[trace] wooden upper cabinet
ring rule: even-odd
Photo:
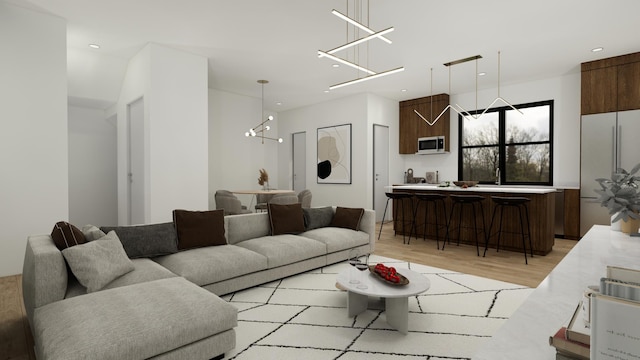
[[[581,65],[582,72],[581,81],[581,115],[640,109],[640,53],[634,53],[615,57],[583,63]]]
[[[581,84],[581,115],[611,112],[617,111],[617,67],[606,67],[597,69],[582,71]]]
[[[419,123],[412,118],[416,116],[411,106],[402,106],[402,102],[398,110],[400,111],[399,118],[399,154],[413,154],[417,152],[417,125]],[[415,139],[412,142],[411,139]]]
[[[640,62],[635,62],[618,66],[617,69],[618,70],[617,75],[618,111],[640,109]]]
[[[399,154],[415,154],[417,151],[417,139],[421,137],[440,136],[445,136],[445,151],[449,151],[450,121],[450,114],[449,110],[432,126],[428,125],[421,117],[414,112],[417,111],[425,118],[431,122],[449,105],[449,94],[439,94],[432,97],[426,97],[403,101],[399,105]]]

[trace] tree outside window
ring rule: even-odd
[[[459,158],[459,180],[476,180],[482,183],[493,183],[497,182],[496,169],[500,168],[500,183],[505,184],[527,184],[552,185],[552,158],[553,100],[548,101],[525,104],[515,106],[521,113],[509,107],[491,109],[477,119],[459,116],[460,141]],[[483,110],[478,110],[473,114],[481,114]]]

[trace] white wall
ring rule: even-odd
[[[292,188],[292,161],[291,138],[293,133],[305,131],[307,148],[306,155],[306,170],[307,187],[313,194],[312,206],[322,206],[335,205],[351,207],[366,207],[371,208],[372,200],[370,182],[372,165],[368,159],[372,150],[370,146],[372,134],[372,126],[368,118],[368,110],[369,95],[361,94],[288,111],[279,113],[278,122],[280,136],[287,140],[279,149],[278,160],[279,184],[280,188]],[[317,184],[317,128],[352,123],[352,184]]]
[[[150,56],[150,47],[146,46],[130,60],[127,69],[118,101],[117,110],[117,178],[118,200],[118,224],[123,225],[128,224],[129,218],[128,193],[128,139],[127,106],[140,98],[145,98],[144,105],[144,128],[149,129],[149,102],[147,98],[150,92],[151,81],[150,76],[151,59]],[[145,131],[144,142],[145,161],[144,177],[147,181],[144,188],[148,190],[150,186],[148,181],[149,175],[149,136],[148,131]],[[147,191],[145,194],[145,212],[148,217],[149,211],[149,195]]]
[[[82,226],[86,224],[103,225],[117,225],[117,208],[116,129],[115,124],[106,119],[104,110],[70,106],[68,107],[69,151],[69,222],[78,226]]]
[[[0,87],[0,119],[2,126],[0,133],[0,162],[2,169],[0,179],[0,215],[3,230],[0,234],[0,277],[21,273],[27,236],[36,233],[50,233],[55,223],[61,220],[67,220],[69,216],[67,138],[66,24],[63,19],[0,2],[0,41],[2,45]]]
[[[500,96],[512,104],[517,104],[548,100],[554,100],[554,146],[553,185],[560,187],[579,187],[580,143],[580,73],[573,73],[562,76],[536,81],[500,87]],[[413,168],[415,176],[423,176],[426,171],[439,171],[440,180],[457,180],[458,138],[458,117],[456,112],[451,110],[450,153],[434,155],[402,155],[405,161],[405,168]],[[458,104],[470,111],[476,108],[475,92],[451,96],[450,104]],[[497,97],[497,88],[478,92],[478,108],[485,108]]]
[[[144,135],[145,187],[145,223],[171,221],[172,209],[206,210],[208,187],[208,124],[207,63],[205,58],[177,50],[149,43],[129,63],[118,103],[118,220],[121,225],[128,222],[127,181],[127,105],[143,96],[145,109]]]
[[[206,58],[166,47],[151,44],[151,78],[150,107],[150,186],[150,222],[171,221],[173,209],[207,210],[208,175],[208,66]]]
[[[288,188],[288,185],[280,184],[278,170],[278,149],[284,146],[290,146],[291,139],[283,135],[284,141],[281,145],[271,140],[265,140],[264,145],[258,138],[246,138],[244,133],[261,122],[262,102],[260,98],[249,97],[213,89],[209,89],[209,209],[216,209],[214,195],[216,191],[222,189],[226,190],[259,189],[257,181],[259,174],[259,169],[263,168],[268,172],[270,187]],[[273,129],[268,132],[270,137],[278,138],[278,131],[281,121],[277,114],[265,111],[265,116],[270,113],[276,117],[270,124]],[[249,206],[254,199],[249,195],[237,195],[243,204]]]
[[[366,183],[367,189],[367,193],[372,195],[367,200],[366,208],[373,209],[373,185],[374,181],[373,164],[373,124],[389,126],[389,176],[388,185],[398,184],[403,182],[404,165],[403,157],[399,154],[399,102],[370,94],[368,96],[368,120],[369,124],[367,134],[369,143],[366,161],[368,167]]]

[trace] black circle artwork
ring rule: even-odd
[[[329,160],[325,160],[320,162],[317,164],[317,173],[319,178],[324,179],[325,179],[331,175],[332,165],[331,167],[331,163]]]

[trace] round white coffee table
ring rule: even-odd
[[[338,274],[337,278],[337,282],[343,289],[347,290],[348,299],[347,303],[348,313],[348,317],[353,317],[361,313],[367,309],[368,297],[370,296],[383,298],[385,301],[385,311],[388,324],[405,335],[408,331],[408,297],[420,294],[428,290],[430,286],[430,280],[421,274],[407,269],[398,269],[398,272],[409,279],[409,284],[402,286],[388,284],[377,278],[367,270],[361,272],[353,267],[349,267]],[[360,283],[350,283],[351,279],[357,279]]]

